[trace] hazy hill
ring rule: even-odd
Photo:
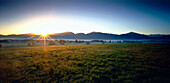
[[[166,35],[162,37],[164,38],[162,39],[170,39],[170,35]]]
[[[120,35],[121,38],[126,39],[147,39],[148,37],[148,36],[141,34],[140,34],[133,32],[128,32],[130,33]]]
[[[93,32],[85,34],[83,33],[78,33],[76,34],[72,32],[65,32],[61,33],[57,33],[49,34],[52,38],[67,39],[170,39],[170,35],[165,35],[159,34],[153,35],[155,34],[147,35],[141,34],[133,32],[131,32],[124,34],[119,35],[117,34],[104,33],[100,32]],[[7,37],[10,38],[27,38],[31,36],[35,36],[33,37],[37,38],[41,35],[39,35],[32,33],[26,33],[28,34],[24,34],[14,35],[16,34],[10,35],[0,35],[1,38]]]
[[[66,38],[70,39],[68,38],[73,39],[144,39],[149,38],[145,35],[144,35],[132,32],[125,34],[120,35],[114,34],[105,33],[99,32],[92,32],[87,34],[81,33],[73,34],[75,33],[69,32],[64,32],[66,33],[62,33],[54,35],[49,35],[53,38]]]

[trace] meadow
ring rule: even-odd
[[[110,82],[114,82],[123,83],[121,82],[130,83],[134,82],[139,83],[147,82],[151,83],[170,82],[170,69],[169,71],[170,65],[170,44],[166,43],[159,44],[153,43],[146,43],[144,44],[140,43],[132,44],[128,43],[124,44],[111,44],[89,45],[69,45],[43,46],[17,47],[0,48],[0,82],[39,82],[86,82],[97,83],[101,82],[103,83]]]

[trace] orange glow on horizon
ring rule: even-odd
[[[46,37],[48,35],[44,33],[45,34],[41,34],[41,36]]]
[[[36,39],[39,40],[48,40],[50,39],[55,40],[48,35],[48,34],[42,34]]]
[[[89,24],[88,22],[84,21],[81,22],[80,20],[75,17],[71,17],[66,15],[50,14],[46,14],[48,15],[40,15],[34,16],[17,21],[13,23],[1,26],[0,27],[3,27],[2,31],[0,28],[0,33],[6,35],[13,34],[17,34],[32,33],[41,34],[45,33],[47,34],[56,33],[65,32],[65,30],[70,31],[77,33],[84,31],[87,31],[84,33],[87,33],[95,30],[100,28],[102,26],[98,26],[95,24],[91,23]],[[82,27],[81,28],[81,29],[78,28]]]

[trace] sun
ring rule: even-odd
[[[48,34],[45,33],[41,34],[43,37],[46,37],[47,35]]]
[[[37,39],[38,40],[50,40],[48,39],[53,40],[55,40],[48,35],[49,34],[44,33],[40,35]]]

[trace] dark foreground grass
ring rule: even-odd
[[[134,82],[138,83],[143,82],[170,82],[170,69],[169,71],[170,65],[170,44],[109,44],[105,45],[71,45],[51,46],[47,46],[45,50],[43,46],[31,47],[18,47],[4,48],[0,48],[0,82],[97,82],[95,83],[102,82],[120,82],[118,83],[127,82],[129,83]]]

